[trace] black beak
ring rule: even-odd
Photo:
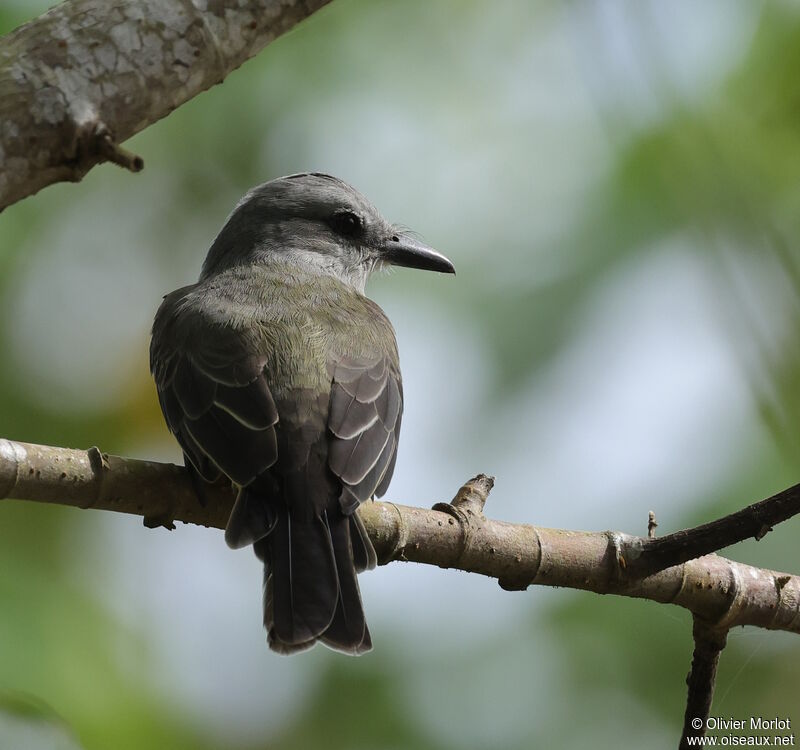
[[[455,274],[455,269],[453,265],[447,258],[426,245],[406,235],[397,233],[387,239],[382,249],[381,256],[383,261],[393,265],[438,272]]]

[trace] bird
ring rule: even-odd
[[[251,545],[264,566],[263,617],[269,648],[281,654],[300,652],[318,643],[354,656],[372,649],[356,574],[375,567],[377,556],[356,508],[386,492],[395,467],[403,407],[403,393],[395,330],[382,309],[364,293],[367,280],[373,272],[393,265],[454,274],[453,263],[407,230],[388,222],[364,196],[343,180],[320,172],[304,172],[274,179],[251,189],[238,203],[208,250],[198,282],[166,294],[152,324],[150,365],[165,423],[179,444],[199,502],[206,503],[208,485],[226,481],[237,490],[224,538],[234,550]]]

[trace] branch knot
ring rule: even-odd
[[[450,503],[436,503],[431,509],[448,514],[458,521],[461,532],[461,545],[455,561],[456,567],[460,564],[465,554],[470,547],[474,535],[482,526],[485,519],[483,511],[487,498],[494,485],[494,477],[483,474],[478,474],[461,486]]]

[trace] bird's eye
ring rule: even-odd
[[[351,237],[359,233],[362,228],[362,220],[358,215],[350,211],[340,211],[333,215],[331,219],[331,227],[338,233],[347,237]]]

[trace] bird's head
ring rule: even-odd
[[[335,276],[363,292],[368,275],[377,268],[388,264],[449,273],[455,273],[452,263],[445,257],[385,220],[373,205],[351,186],[335,177],[318,173],[303,173],[275,179],[251,190],[241,199],[211,247],[203,265],[201,280],[214,275],[227,268],[244,264],[284,264],[302,271]]]

